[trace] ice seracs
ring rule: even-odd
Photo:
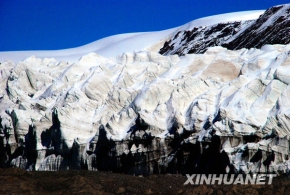
[[[211,48],[204,54],[189,54],[183,57],[173,56],[164,56],[151,52],[127,53],[115,58],[108,59],[93,53],[85,55],[78,61],[72,64],[65,62],[58,62],[53,59],[42,59],[31,57],[17,64],[6,62],[1,64],[2,79],[1,98],[1,123],[4,134],[3,140],[16,149],[20,145],[27,145],[28,137],[35,142],[33,149],[38,152],[38,157],[34,165],[35,169],[46,170],[47,162],[52,161],[43,157],[52,152],[54,156],[49,159],[57,158],[58,164],[62,156],[60,151],[71,150],[74,144],[80,145],[83,152],[77,153],[84,159],[94,155],[98,152],[89,150],[90,145],[99,145],[99,139],[89,139],[95,136],[99,137],[102,129],[104,138],[117,143],[122,141],[124,146],[115,149],[119,156],[127,149],[134,150],[124,142],[134,142],[135,138],[141,136],[140,139],[162,139],[175,138],[177,131],[181,136],[186,132],[190,132],[194,139],[204,142],[210,131],[215,130],[217,135],[226,138],[222,146],[229,156],[238,151],[236,147],[244,147],[247,141],[240,142],[236,145],[226,144],[231,137],[255,136],[260,140],[274,131],[277,137],[289,136],[287,115],[289,108],[287,94],[289,89],[286,72],[279,73],[280,69],[285,69],[289,65],[289,45],[276,45],[274,50],[246,50],[231,51],[220,47]],[[280,155],[280,148],[274,143],[274,152]],[[93,153],[89,155],[85,152],[90,151]],[[260,144],[259,141],[250,144]],[[141,146],[147,150],[146,146]]]

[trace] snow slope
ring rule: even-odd
[[[73,62],[78,60],[84,55],[91,52],[95,52],[106,57],[112,57],[116,56],[125,52],[129,52],[138,51],[143,49],[165,38],[171,34],[175,30],[173,29],[157,32],[147,33],[149,32],[141,33],[133,33],[117,35],[111,36],[91,43],[80,47],[69,49],[60,50],[42,51],[22,51],[0,52],[0,61],[10,60],[16,62],[17,62],[33,55],[40,58],[54,58],[59,61],[63,60]]]
[[[184,25],[179,28],[178,27],[178,31],[187,30],[191,30],[195,27],[204,26],[211,26],[215,24],[222,23],[232,22],[237,21],[243,21],[256,19],[266,10],[256,10],[254,11],[250,11],[236,12],[223,14],[211,16],[206,17],[195,20]]]
[[[207,17],[195,20],[179,27],[167,30],[155,32],[131,33],[111,36],[91,43],[80,47],[69,49],[50,51],[20,51],[4,52],[0,52],[0,63],[6,60],[10,60],[14,62],[17,62],[33,55],[39,58],[54,58],[59,61],[63,60],[73,62],[80,59],[84,55],[91,52],[94,52],[105,57],[114,57],[123,53],[128,52],[140,51],[150,47],[155,44],[159,42],[164,43],[166,39],[167,39],[177,32],[181,30],[191,29],[195,27],[212,25],[220,22],[239,21],[255,19],[264,11],[249,11],[230,13]]]

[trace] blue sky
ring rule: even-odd
[[[218,14],[238,11],[266,9],[274,5],[284,4],[288,1],[280,0],[242,0],[238,1],[228,0],[210,0],[206,1],[198,0],[0,0],[0,51],[31,50],[48,50],[69,48],[80,46],[111,35],[132,32],[156,31],[176,27],[198,18]]]

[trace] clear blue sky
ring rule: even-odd
[[[111,35],[132,32],[156,31],[175,27],[181,25],[198,18],[218,14],[239,11],[266,9],[274,5],[283,4],[288,2],[285,0],[241,0],[237,1],[231,0],[209,0],[205,1],[201,0],[0,0],[0,51],[27,50],[43,50],[60,49],[80,46]]]

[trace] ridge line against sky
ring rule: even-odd
[[[73,0],[69,1],[65,0],[0,0],[0,51],[41,50],[51,50],[71,48],[81,46],[108,36],[125,33],[156,31],[173,28],[184,24],[199,18],[213,15],[239,11],[260,10],[266,9],[275,5],[290,3],[284,0],[263,0],[225,1],[227,0],[215,1],[210,0],[205,3],[199,0],[135,0],[88,0],[84,1],[78,0]]]

